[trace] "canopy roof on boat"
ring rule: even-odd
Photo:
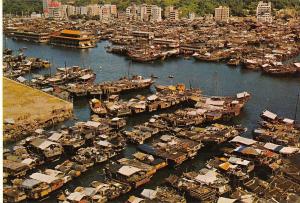
[[[130,166],[124,165],[126,166],[122,166],[118,171],[118,173],[122,174],[123,175],[128,177],[132,175],[137,172],[141,171],[141,169],[136,167]]]
[[[34,174],[30,175],[30,178],[43,182],[45,182],[49,184],[57,180],[58,180],[58,178],[48,175],[40,173],[32,173]]]
[[[79,201],[86,195],[80,192],[74,192],[70,194],[67,198],[68,200],[73,201],[79,202]]]
[[[156,198],[156,195],[157,191],[150,189],[144,189],[141,194],[142,196],[148,199],[152,199],[151,200]]]
[[[211,98],[207,98],[205,104],[210,105],[219,106],[223,106],[225,102],[226,101],[220,100],[212,100]]]
[[[22,187],[27,188],[32,188],[37,185],[41,183],[41,181],[33,179],[29,178],[31,179],[25,179],[22,184]]]
[[[130,196],[128,200],[128,202],[133,203],[140,203],[141,202],[145,200],[143,199],[138,197],[132,196]]]
[[[251,95],[249,93],[244,91],[245,92],[242,92],[237,94],[237,98],[243,98]]]
[[[262,117],[263,115],[265,117],[273,120],[277,118],[277,115],[267,110],[266,110],[262,113]]]
[[[215,180],[216,182],[218,178],[217,177],[217,173],[215,171],[209,170],[208,172],[203,175],[197,175],[195,178],[196,181],[207,184],[211,184],[215,182]]]
[[[237,136],[233,138],[230,142],[235,142],[240,143],[246,145],[251,145],[257,142],[258,141],[256,141],[252,139],[247,138],[239,136]]]

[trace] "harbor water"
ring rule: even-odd
[[[53,74],[57,67],[64,67],[65,63],[69,66],[76,65],[92,68],[97,75],[95,82],[98,82],[118,79],[123,76],[132,75],[141,75],[148,78],[152,75],[158,76],[155,83],[167,85],[179,83],[184,83],[187,87],[200,88],[204,95],[214,95],[233,96],[237,93],[244,91],[251,93],[252,97],[243,110],[240,116],[229,124],[241,124],[248,129],[246,136],[251,136],[251,132],[257,125],[260,113],[266,109],[285,117],[300,119],[300,107],[296,113],[297,98],[300,91],[300,77],[275,77],[266,75],[259,71],[246,70],[240,67],[232,67],[222,63],[209,63],[196,61],[192,58],[188,60],[180,57],[168,59],[151,63],[138,63],[132,62],[125,57],[105,52],[105,47],[110,43],[106,41],[99,42],[96,48],[84,50],[56,47],[44,44],[39,44],[20,41],[14,41],[8,38],[5,43],[7,48],[13,49],[16,53],[20,48],[27,47],[24,52],[26,56],[39,57],[49,60],[52,64],[52,68],[38,71],[34,74]],[[194,169],[203,167],[206,161],[214,155],[214,148],[201,150],[199,154],[193,159],[174,169],[170,168],[160,170],[148,184],[116,200],[115,202],[124,202],[131,194],[139,194],[143,188],[153,188],[157,185],[161,184],[164,178],[168,177],[172,173],[178,173]],[[94,180],[100,180],[103,178],[101,165],[96,165],[90,169],[87,173],[76,179],[64,187],[71,191],[77,186],[87,186]],[[77,119],[85,121],[89,119],[90,115],[90,111],[87,98],[74,99],[74,113]],[[151,115],[142,114],[128,119],[128,127],[146,121]],[[126,156],[130,156],[136,149],[134,145],[129,145],[122,155]],[[57,193],[40,202],[55,202]],[[149,91],[137,92],[143,94],[151,93]],[[134,94],[129,95],[124,95],[128,98]],[[30,79],[30,75],[25,76]],[[56,164],[50,162],[49,165]],[[173,78],[169,77],[172,74]]]

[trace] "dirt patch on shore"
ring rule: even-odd
[[[9,128],[11,131],[12,126],[23,126],[18,130],[25,129],[26,126],[32,128],[44,127],[43,123],[44,124],[51,121],[52,125],[57,120],[61,121],[72,115],[73,108],[73,104],[51,95],[9,79],[3,77],[3,116],[4,122],[12,122]],[[7,130],[8,125],[4,125],[5,130]],[[5,133],[8,138],[12,136]],[[12,132],[16,133],[17,128]]]

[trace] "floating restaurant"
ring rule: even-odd
[[[95,47],[97,45],[96,44],[93,37],[92,37],[90,33],[83,32],[76,30],[62,30],[62,31],[55,34],[52,34],[50,37],[50,44],[59,46],[63,46],[67,47],[84,49],[89,48]]]
[[[28,41],[32,42],[41,43],[48,43],[50,39],[50,33],[40,33],[28,31],[14,31],[10,33],[10,35],[13,39],[18,40]]]

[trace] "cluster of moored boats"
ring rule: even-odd
[[[155,82],[150,78],[146,78],[146,79],[141,76],[133,76],[130,78],[123,77],[118,80],[112,81],[107,81],[100,83],[94,83],[96,76],[95,72],[90,68],[82,68],[78,66],[71,66],[73,67],[57,68],[57,72],[53,75],[33,75],[33,79],[26,83],[29,85],[56,96],[66,99],[73,97],[81,97],[85,96],[95,98],[93,97],[98,97],[105,98],[111,95],[133,90],[137,90],[147,88],[148,88]]]
[[[145,144],[137,144],[137,151],[129,156],[117,156],[125,149],[126,141],[132,142],[133,138],[128,133],[109,124],[112,119],[93,116],[91,121],[77,123],[71,127],[63,127],[59,130],[51,131],[37,130],[34,135],[19,142],[12,151],[4,150],[4,175],[6,182],[4,186],[4,199],[9,202],[17,202],[27,199],[40,199],[45,197],[85,173],[92,167],[99,167],[98,163],[106,163],[101,167],[102,175],[87,187],[77,187],[72,193],[64,189],[57,197],[59,202],[106,202],[117,198],[134,190],[149,182],[155,176],[156,172],[165,168],[180,165],[188,159],[192,159],[203,150],[213,150],[214,157],[207,160],[205,166],[182,173],[175,173],[166,178],[163,184],[155,189],[144,189],[139,197],[131,195],[126,202],[146,202],[150,201],[169,202],[186,202],[185,197],[200,201],[219,202],[226,201],[275,202],[298,201],[300,184],[299,163],[299,128],[294,120],[280,117],[269,111],[264,111],[260,116],[264,119],[259,123],[264,123],[261,128],[254,131],[254,140],[241,134],[247,130],[239,126],[228,126],[221,124],[214,124],[203,128],[193,124],[182,125],[170,124],[162,115],[152,117],[149,122],[134,127],[131,132],[141,131],[135,135],[137,140],[149,133],[148,138],[153,137]],[[60,160],[56,166],[48,168],[42,167],[49,161]],[[265,133],[269,131],[275,134]],[[69,157],[63,158],[63,154]]]
[[[12,50],[7,49],[3,51],[3,75],[6,77],[16,78],[19,82],[23,82],[26,80],[22,76],[32,71],[44,68],[50,68],[51,64],[48,60],[44,60],[40,58],[30,57],[25,56],[22,52],[14,56]]]
[[[183,137],[187,137],[195,139],[203,140],[205,138],[209,140],[214,132],[213,130],[214,128],[213,126],[209,128],[203,132],[201,128],[198,128],[201,124],[210,123],[227,120],[239,115],[241,110],[244,106],[250,97],[250,93],[244,92],[243,93],[239,93],[234,97],[204,97],[200,95],[194,95],[191,97],[194,102],[194,108],[185,108],[176,110],[174,113],[166,113],[155,115],[149,119],[149,121],[139,125],[133,127],[132,131],[125,131],[123,132],[132,142],[142,144],[145,140],[150,138],[154,135],[161,133],[170,132],[179,134]],[[219,137],[214,135],[214,139],[218,139],[221,141],[227,138],[223,135]],[[228,128],[224,126],[224,131],[227,131]],[[199,132],[202,135],[198,135],[198,130]],[[183,129],[188,127],[188,130]],[[209,132],[211,129],[212,133]]]
[[[166,109],[177,105],[182,104],[182,105],[191,101],[190,99],[193,95],[197,96],[201,93],[199,89],[185,89],[185,86],[183,84],[179,84],[176,86],[156,86],[157,92],[154,94],[146,96],[141,95],[137,95],[136,97],[131,99],[127,101],[119,100],[118,95],[111,95],[108,100],[103,102],[95,98],[90,101],[90,107],[93,113],[100,115],[127,116],[133,114],[137,114],[145,112],[153,112],[159,110]]]
[[[90,99],[90,106],[94,114],[89,121],[76,123],[69,127],[63,126],[56,130],[37,129],[28,137],[20,141],[11,150],[4,150],[4,201],[9,202],[18,202],[31,199],[38,200],[45,198],[56,191],[61,191],[56,199],[60,202],[107,202],[126,194],[130,195],[128,202],[186,202],[188,198],[199,201],[218,202],[248,201],[253,202],[271,202],[298,201],[300,184],[299,167],[299,127],[294,120],[281,117],[267,110],[260,114],[263,120],[259,122],[259,127],[253,131],[253,139],[242,134],[247,130],[241,126],[227,126],[218,122],[227,121],[239,115],[251,96],[248,92],[242,92],[232,96],[204,96],[199,89],[188,89],[182,84],[171,86],[155,85],[156,93],[148,96],[139,95],[127,101],[119,100],[119,94],[124,91],[149,88],[154,80],[136,76],[129,78],[122,78],[116,81],[93,84],[95,76],[92,70],[78,67],[58,69],[54,76],[45,76],[35,77],[29,84],[41,89],[53,88],[53,91],[63,90],[78,96],[98,95],[100,99]],[[204,166],[192,168],[184,173],[174,173],[155,189],[144,189],[140,196],[134,196],[131,192],[154,179],[157,172],[166,168],[176,167],[194,158],[206,150],[211,150],[213,157],[209,158]],[[71,192],[62,188],[68,188],[68,184],[92,169],[98,168],[103,171],[100,176],[87,187],[77,187]],[[126,128],[126,116],[153,111],[159,112],[146,122],[135,125],[130,129]],[[127,143],[136,144],[136,151],[129,155],[123,155]],[[177,105],[178,109],[168,113],[162,113],[158,110],[169,108]],[[80,89],[89,92],[82,94]]]
[[[294,59],[299,53],[299,23],[294,21],[285,23],[281,20],[274,21],[272,25],[266,25],[258,24],[250,19],[236,19],[225,24],[220,24],[207,20],[201,20],[196,24],[182,21],[177,23],[165,22],[146,27],[140,24],[127,26],[122,28],[122,26],[114,31],[114,35],[109,39],[113,45],[108,47],[106,51],[118,54],[125,55],[132,60],[140,62],[145,62],[157,60],[163,60],[167,57],[174,56],[183,56],[187,59],[192,57],[197,60],[211,62],[224,62],[232,66],[240,65],[246,69],[259,70],[267,74],[278,75],[294,75],[300,72],[299,61],[290,62],[290,59]]]
[[[273,21],[272,24],[262,24],[253,20],[253,18],[246,17],[244,18],[233,18],[228,22],[219,23],[211,19],[204,18],[191,21],[187,19],[182,19],[176,22],[166,20],[158,23],[152,22],[128,21],[124,19],[117,19],[104,23],[88,20],[84,22],[80,20],[71,20],[59,21],[43,19],[21,19],[17,18],[13,19],[9,18],[4,18],[4,31],[6,36],[15,38],[18,33],[22,35],[21,39],[32,41],[32,36],[44,38],[46,36],[48,42],[51,35],[64,29],[75,29],[92,35],[93,42],[101,39],[110,41],[112,45],[108,46],[106,51],[128,56],[132,60],[141,62],[145,62],[157,60],[163,60],[168,57],[184,56],[187,59],[192,57],[198,60],[212,62],[224,62],[230,65],[235,66],[240,65],[248,69],[260,70],[267,74],[280,75],[292,75],[299,74],[299,61],[290,62],[300,53],[299,44],[299,20],[296,18],[287,19],[279,18]],[[55,43],[55,45],[64,45],[61,43]]]
[[[79,176],[96,163],[100,163],[104,162],[120,153],[126,147],[126,141],[121,134],[116,132],[117,126],[114,121],[102,119],[102,123],[95,121],[79,122],[70,128],[64,127],[57,131],[45,131],[41,129],[36,130],[35,134],[21,141],[11,150],[6,150],[4,154],[4,172],[5,182],[13,185],[4,188],[6,202],[18,202],[26,199],[41,199],[60,188],[74,178]],[[54,167],[44,169],[46,164],[53,161],[61,163]],[[66,155],[70,156],[66,160]],[[92,119],[97,120],[97,118]]]

